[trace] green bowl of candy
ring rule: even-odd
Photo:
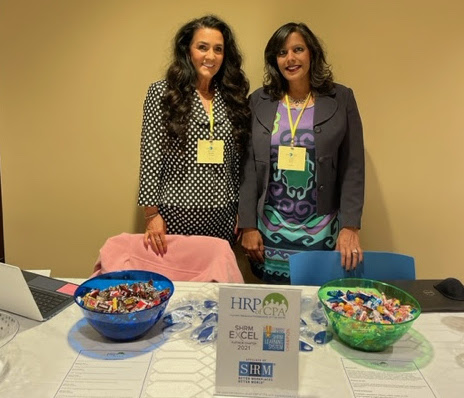
[[[417,300],[408,293],[393,285],[376,280],[352,278],[343,278],[330,281],[319,288],[318,296],[332,329],[342,342],[355,349],[369,352],[382,351],[400,339],[410,328],[414,322],[421,314],[421,307]]]

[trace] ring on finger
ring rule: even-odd
[[[352,254],[358,254],[358,250],[354,249],[353,251],[352,249]]]

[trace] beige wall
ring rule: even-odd
[[[464,29],[462,0],[448,1],[325,0],[292,2],[265,0],[237,0],[223,3],[207,1],[45,0],[0,0],[0,150],[3,186],[6,257],[8,262],[27,268],[51,268],[54,276],[87,276],[91,271],[100,247],[108,237],[123,232],[141,232],[140,210],[136,206],[139,140],[143,100],[149,83],[161,78],[169,59],[171,39],[178,27],[188,19],[212,12],[224,18],[234,29],[245,57],[245,68],[254,89],[261,85],[263,48],[273,31],[282,24],[291,20],[306,22],[324,42],[337,80],[354,89],[364,123],[367,167],[367,188],[362,237],[365,249],[397,251],[415,256],[418,276],[422,278],[458,277],[464,282],[464,264],[460,243],[464,210],[464,187],[461,174],[464,170],[462,115],[464,111]]]

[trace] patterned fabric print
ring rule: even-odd
[[[295,136],[295,146],[306,147],[306,166],[304,171],[281,170],[277,169],[278,155],[278,145],[290,146],[291,134],[286,106],[281,102],[278,107],[271,139],[271,172],[263,218],[258,220],[258,227],[263,237],[265,249],[265,264],[253,264],[253,270],[256,276],[269,283],[289,283],[289,270],[288,259],[290,255],[307,250],[334,250],[339,227],[336,213],[317,217],[316,201],[317,197],[316,182],[315,149],[313,129],[314,106],[306,109],[303,114]],[[293,107],[291,111],[293,120],[297,119],[300,110]]]
[[[168,226],[168,233],[188,235],[198,231],[202,235],[219,237],[230,241],[236,220],[236,212],[230,210],[237,207],[238,199],[239,177],[239,157],[236,151],[234,139],[231,133],[232,126],[227,116],[226,104],[217,89],[213,101],[214,123],[214,139],[224,140],[224,164],[197,164],[197,140],[202,139],[209,139],[209,118],[197,94],[194,98],[187,131],[187,145],[185,153],[180,153],[178,143],[171,145],[169,150],[164,149],[162,141],[166,138],[165,127],[161,112],[161,99],[167,87],[166,81],[158,81],[150,86],[145,100],[141,144],[140,174],[138,206],[158,206]],[[192,217],[192,214],[201,214],[205,216]]]
[[[182,208],[161,206],[159,209],[161,215],[166,222],[168,234],[192,235],[196,235],[217,237],[229,241],[232,247],[235,243],[236,237],[234,230],[236,222],[237,204],[231,203],[226,207],[207,209],[193,209],[187,210]]]

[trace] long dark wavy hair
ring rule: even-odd
[[[196,90],[197,75],[190,56],[190,46],[194,35],[197,30],[203,28],[208,28],[220,31],[224,40],[224,57],[221,67],[214,77],[212,82],[219,90],[226,104],[228,117],[233,127],[232,133],[235,141],[237,152],[241,155],[244,151],[250,127],[250,111],[248,105],[247,95],[249,90],[249,82],[242,69],[242,56],[239,50],[232,32],[226,23],[213,15],[208,15],[190,21],[180,28],[174,39],[173,52],[173,60],[166,73],[167,89],[161,103],[163,115],[166,125],[168,139],[168,144],[179,140],[181,149],[185,150],[187,141],[186,132],[192,106],[192,100]]]
[[[305,23],[298,23],[290,22],[280,27],[272,36],[268,42],[265,49],[265,70],[263,87],[265,92],[270,95],[273,100],[280,100],[289,90],[288,82],[280,72],[277,62],[277,56],[279,52],[284,46],[285,42],[290,34],[296,32],[301,34],[310,52],[310,87],[313,94],[317,93],[322,94],[328,93],[333,87],[333,75],[331,71],[331,67],[326,61],[326,56],[321,44],[318,39]]]

